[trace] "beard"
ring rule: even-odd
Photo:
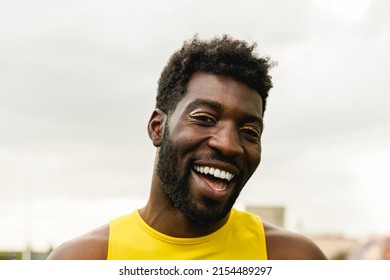
[[[226,217],[230,211],[239,195],[241,190],[242,189],[237,187],[240,185],[238,181],[234,190],[228,200],[222,205],[218,202],[205,198],[200,201],[195,201],[192,196],[189,181],[193,164],[189,161],[187,164],[179,162],[179,158],[169,138],[169,128],[167,124],[165,129],[158,156],[157,171],[159,177],[163,185],[165,194],[171,205],[177,209],[192,222],[199,225],[209,225],[217,222]]]

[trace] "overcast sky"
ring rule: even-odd
[[[202,0],[172,1],[28,0],[11,1],[1,0],[0,8],[0,248],[21,248],[29,240],[35,248],[46,248],[82,233],[143,205],[148,195],[155,150],[146,134],[146,125],[153,108],[159,75],[170,55],[197,32],[202,39],[226,33],[238,38],[258,43],[258,52],[279,63],[272,71],[274,87],[271,91],[266,112],[262,163],[240,197],[237,207],[253,204],[286,207],[286,228],[307,233],[341,233],[350,236],[362,236],[390,232],[390,102],[389,68],[390,64],[390,2],[383,0],[289,0],[217,1]]]

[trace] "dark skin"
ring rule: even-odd
[[[155,168],[152,179],[150,197],[145,207],[139,210],[141,216],[146,223],[158,231],[167,235],[177,237],[197,237],[209,234],[222,227],[227,221],[229,213],[223,214],[229,199],[233,196],[237,196],[258,166],[261,159],[261,135],[263,127],[262,118],[262,100],[257,92],[232,78],[204,73],[195,73],[189,83],[187,93],[179,102],[174,110],[168,118],[167,114],[157,109],[153,113],[148,124],[148,132],[153,144],[159,152],[167,122],[169,121],[169,137],[175,152],[179,158],[180,173],[190,169],[188,180],[190,199],[189,203],[201,211],[207,212],[209,206],[204,202],[210,200],[214,201],[212,212],[221,213],[222,217],[215,222],[205,225],[200,225],[192,221],[181,211],[175,207],[164,191],[164,188]],[[302,236],[285,230],[263,221],[266,238],[268,259],[298,259],[302,260],[315,259],[325,259],[324,253],[310,240]],[[53,251],[48,259],[107,259],[107,254],[109,231],[108,224],[87,234],[65,243]],[[235,175],[228,183],[215,182],[210,180],[195,170],[194,165],[215,167]],[[233,160],[228,162],[205,156],[216,151],[225,157]]]

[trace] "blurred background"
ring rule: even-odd
[[[390,174],[390,85],[388,81],[390,61],[390,2],[385,0],[247,0],[239,1],[173,0],[113,1],[93,0],[1,0],[0,5],[0,259],[43,259],[51,249],[63,242],[144,205],[148,195],[155,150],[146,134],[146,124],[153,109],[158,79],[161,71],[171,54],[196,33],[203,39],[226,34],[258,44],[258,52],[278,62],[278,66],[272,69],[274,87],[271,91],[265,116],[262,163],[242,193],[236,207],[262,214],[264,218],[312,238],[331,259],[390,259]]]

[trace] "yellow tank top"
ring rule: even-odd
[[[137,210],[132,213],[116,219],[110,222],[110,230],[108,252],[107,259],[126,260],[230,260],[263,260],[267,259],[266,241],[262,222],[260,218],[253,214],[239,211],[233,208],[227,223],[223,227],[209,235],[195,238],[178,238],[165,235],[155,230],[145,223]]]

